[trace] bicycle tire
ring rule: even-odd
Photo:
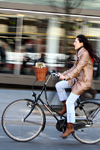
[[[99,142],[100,142],[100,104],[96,102],[92,101],[85,101],[81,102],[82,106],[85,111],[85,114],[84,112],[80,106],[77,106],[75,111],[77,115],[76,118],[76,124],[77,122],[84,123],[85,123],[85,127],[81,128],[82,129],[75,130],[75,133],[74,131],[73,136],[80,142],[86,144],[95,144]],[[96,113],[97,109],[98,111],[98,112],[95,117],[93,120],[93,114]],[[88,117],[88,122],[87,124],[86,117],[86,113]],[[78,115],[79,113],[79,117]]]
[[[23,142],[29,141],[37,137],[43,129],[44,129],[46,120],[44,112],[38,103],[37,105],[36,103],[35,107],[32,112],[28,117],[25,122],[23,120],[27,115],[30,111],[34,102],[32,100],[28,99],[19,99],[21,100],[17,100],[9,104],[5,109],[2,115],[2,125],[3,129],[8,136],[12,139],[16,141]]]

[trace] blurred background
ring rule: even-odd
[[[34,62],[38,61],[42,58],[48,67],[49,71],[53,69],[58,70],[56,71],[62,72],[72,67],[75,60],[75,56],[76,52],[74,49],[73,43],[75,39],[78,34],[84,34],[90,41],[96,51],[98,56],[100,56],[100,0],[39,0],[41,1],[33,0],[28,1],[26,0],[0,0],[0,83],[8,85],[20,85],[28,86],[32,85],[35,79],[35,76],[33,68]],[[96,90],[100,90],[100,64],[95,62],[93,70],[94,73],[93,88],[95,87]],[[54,78],[48,83],[48,87],[53,88],[58,79]],[[35,86],[41,86],[43,82],[37,82]]]

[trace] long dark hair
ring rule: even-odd
[[[83,42],[83,44],[84,48],[88,51],[92,59],[94,59],[94,61],[99,62],[100,62],[100,58],[98,56],[97,58],[96,52],[92,47],[92,46],[86,37],[87,36],[85,36],[81,34],[77,36],[77,37],[79,41],[79,42]]]

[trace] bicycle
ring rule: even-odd
[[[57,111],[53,109],[48,100],[46,90],[47,92],[47,86],[46,86],[52,76],[58,76],[57,72],[53,71],[51,71],[46,80],[39,94],[37,96],[36,94],[32,89],[32,92],[33,100],[29,99],[20,99],[13,102],[8,105],[5,109],[2,115],[2,125],[3,129],[8,136],[12,139],[16,141],[23,142],[29,141],[35,138],[44,130],[46,123],[46,117],[45,113],[43,109],[38,102],[41,102],[42,104],[50,113],[56,120],[57,121],[56,125],[56,129],[61,132],[63,132],[66,130],[67,120],[66,116],[64,115],[60,115]],[[100,115],[100,104],[90,99],[85,100],[80,96],[75,105],[75,110],[77,115],[76,118],[76,122],[74,125],[75,132],[73,133],[72,134],[75,139],[82,143],[87,144],[94,144],[100,142]],[[47,104],[45,104],[41,98],[41,96],[44,91]]]

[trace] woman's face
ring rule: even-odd
[[[74,43],[75,49],[75,50],[79,49],[82,45],[83,47],[83,42],[79,42],[78,38],[76,38]]]

